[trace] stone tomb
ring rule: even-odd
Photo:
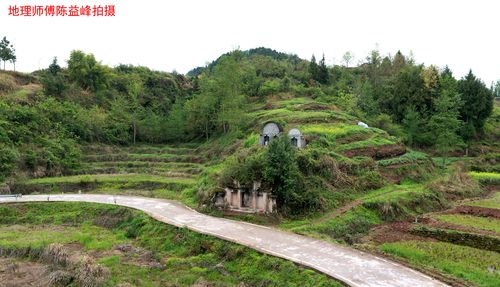
[[[291,129],[288,134],[288,136],[290,140],[292,145],[298,148],[302,148],[306,146],[306,142],[300,131],[297,129]]]
[[[276,199],[268,192],[260,191],[260,182],[254,182],[252,188],[245,188],[236,183],[236,188],[225,188],[225,192],[224,196],[221,195],[216,198],[216,205],[220,207],[224,206],[232,210],[244,212],[261,213],[273,213],[276,209]]]
[[[260,140],[259,141],[260,145],[266,146],[273,140],[279,137],[282,132],[282,129],[277,123],[273,122],[269,122],[267,123],[266,123],[260,136]]]

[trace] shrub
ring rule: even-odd
[[[443,194],[447,197],[453,199],[461,199],[480,195],[482,191],[480,187],[476,181],[464,171],[463,165],[458,165],[454,167],[454,171],[447,177],[436,180],[428,184],[427,187],[432,190],[439,193]]]
[[[6,177],[10,175],[13,170],[16,166],[17,163],[20,156],[18,150],[15,148],[11,146],[7,145],[3,143],[0,143],[0,182],[4,180],[5,178]]]
[[[6,74],[0,74],[0,94],[5,94],[10,92],[16,89],[17,86],[15,81],[12,78],[12,77]]]
[[[282,86],[280,81],[276,79],[271,79],[273,80],[268,80],[263,83],[260,87],[259,90],[259,95],[262,96],[266,96],[278,93],[278,92],[282,91]]]

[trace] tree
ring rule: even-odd
[[[81,51],[72,51],[70,55],[70,59],[68,61],[68,69],[70,78],[77,83],[84,89],[91,90],[89,91],[95,92],[106,89],[108,86],[108,70],[102,65],[96,61],[94,55],[90,54],[86,54]]]
[[[421,131],[422,120],[420,115],[416,110],[414,106],[409,106],[406,112],[405,116],[403,120],[403,126],[406,133],[406,141],[409,146],[414,146],[416,142],[417,138]]]
[[[354,58],[353,54],[349,51],[348,51],[344,53],[343,58],[342,56],[343,62],[344,62],[346,67],[349,67],[349,65],[353,59]]]
[[[264,180],[268,183],[272,190],[272,192],[277,198],[277,203],[279,207],[293,206],[298,200],[299,195],[298,195],[296,190],[299,173],[295,160],[295,149],[291,144],[287,136],[283,136],[274,140],[269,144],[265,158],[267,162],[263,171]]]
[[[492,83],[492,87],[491,89],[493,93],[493,96],[496,97],[500,97],[500,80],[499,80],[493,85]]]
[[[403,54],[398,50],[394,57],[393,62],[392,60],[393,65],[393,69],[395,73],[399,72],[400,70],[404,68],[406,64],[406,60]]]
[[[463,105],[460,111],[460,118],[467,124],[471,121],[477,133],[482,131],[484,125],[487,118],[491,115],[493,108],[493,94],[491,90],[487,88],[483,82],[475,77],[471,70],[470,70],[467,76],[458,82],[458,91],[461,95]]]
[[[242,63],[239,58],[241,51],[234,51],[232,54],[220,60],[219,64],[215,68],[213,75],[214,84],[212,92],[214,93],[217,100],[218,120],[218,125],[222,127],[222,132],[227,133],[232,129],[237,130],[243,126],[245,121],[245,117],[242,108],[246,99],[242,92],[243,73],[242,72]]]
[[[315,55],[313,53],[309,66],[309,72],[313,80],[317,80],[319,73],[319,67],[316,61]]]
[[[14,71],[16,71],[16,67],[17,57],[15,54],[11,57],[11,61],[14,67]],[[14,51],[15,53],[15,50]]]
[[[6,69],[5,66],[6,62],[9,61],[13,63],[14,65],[14,71],[15,69],[15,63],[17,60],[17,58],[15,54],[15,50],[12,44],[8,41],[6,37],[2,37],[4,38],[0,41],[0,60],[3,61],[4,66],[3,67],[4,71]]]
[[[429,121],[428,125],[435,140],[435,146],[437,151],[443,159],[442,163],[444,167],[448,153],[456,150],[463,143],[461,138],[457,135],[462,123],[459,118],[459,111],[462,105],[459,94],[452,94],[444,92],[440,94],[435,103],[435,111]]]
[[[64,98],[63,97],[63,93],[68,87],[64,78],[60,73],[61,69],[57,62],[57,57],[54,57],[52,62],[49,66],[48,73],[43,73],[41,82],[42,81],[45,95],[54,96],[60,99]]]
[[[165,136],[167,140],[176,141],[180,141],[185,138],[186,128],[186,114],[184,106],[184,102],[178,98],[173,105],[168,115],[166,123],[164,133],[167,135]]]
[[[391,84],[386,86],[389,88],[390,93],[382,94],[383,97],[378,98],[379,104],[385,113],[392,115],[396,122],[400,123],[404,117],[406,111],[409,106],[413,106],[421,115],[426,111],[430,110],[433,101],[431,97],[431,94],[427,93],[424,82],[421,76],[422,66],[407,66],[391,79]]]
[[[56,75],[61,71],[61,67],[59,66],[57,61],[57,57],[54,57],[52,62],[49,66],[49,68],[48,68],[50,73],[55,76]]]
[[[329,72],[325,62],[325,57],[323,53],[323,56],[319,63],[318,70],[317,81],[322,84],[328,84],[329,80]]]

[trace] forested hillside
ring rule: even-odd
[[[384,56],[374,49],[359,66],[350,67],[347,59],[344,65],[326,66],[324,58],[317,62],[314,57],[310,61],[264,48],[259,48],[247,51],[233,51],[222,56],[206,67],[193,70],[186,76],[174,73],[166,73],[128,65],[110,67],[100,64],[93,55],[78,51],[72,51],[66,66],[58,63],[56,58],[48,68],[29,74],[6,72],[0,74],[1,111],[2,119],[0,125],[2,178],[21,175],[23,170],[30,177],[65,174],[78,167],[81,154],[80,146],[88,144],[106,144],[133,145],[137,143],[159,144],[192,141],[214,143],[204,145],[209,150],[208,157],[216,157],[225,147],[244,139],[253,132],[258,132],[264,120],[277,120],[286,125],[296,117],[305,117],[294,121],[308,124],[325,122],[322,113],[329,113],[347,123],[352,124],[359,120],[385,131],[396,138],[387,141],[402,143],[411,148],[424,149],[441,156],[464,154],[470,151],[475,154],[487,152],[498,142],[498,110],[492,115],[494,94],[499,95],[500,83],[489,88],[472,73],[457,77],[446,67],[425,66],[398,51],[394,56]],[[299,108],[278,103],[283,100],[293,101],[294,97],[305,103]],[[304,127],[313,133],[321,127]],[[320,144],[312,139],[312,146]],[[264,114],[273,108],[273,113]]]
[[[346,54],[342,65],[327,66],[324,58],[307,60],[265,48],[258,48],[245,51],[237,50],[224,54],[206,66],[195,68],[185,75],[157,71],[129,65],[106,66],[86,52],[72,51],[66,64],[55,59],[47,68],[29,74],[0,70],[0,193],[41,193],[82,192],[136,195],[177,200],[206,213],[270,225],[304,235],[347,244],[403,262],[455,286],[498,286],[498,267],[499,209],[498,194],[500,163],[500,81],[487,85],[471,71],[465,75],[456,75],[448,68],[422,64],[398,51],[393,55],[382,55],[376,49],[355,65],[350,54]],[[270,192],[277,202],[277,212],[267,215],[243,214],[213,207],[226,187],[250,187],[256,182],[261,183],[261,191]],[[280,126],[285,134],[292,129],[300,130],[307,145],[301,149],[294,148],[286,135],[265,146],[258,144],[263,125],[271,121]],[[126,231],[128,237],[143,241],[148,224],[139,232]],[[264,276],[256,281],[243,277],[228,278],[232,282],[267,282]],[[102,261],[110,268],[127,268],[116,261]],[[195,273],[210,277],[216,267]],[[111,278],[117,282],[122,280],[119,269]],[[163,280],[159,275],[148,279],[155,282]],[[184,279],[192,285],[196,280],[188,276]],[[219,252],[210,246],[202,252]],[[146,248],[159,250],[148,241]],[[326,285],[334,283],[314,277]],[[210,283],[222,280],[218,274]],[[140,228],[125,222],[124,227]],[[249,275],[256,272],[250,264]]]

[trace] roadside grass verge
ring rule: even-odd
[[[500,286],[500,278],[499,274],[500,266],[500,259],[497,252],[487,251],[469,247],[440,242],[416,241],[403,241],[405,242],[385,243],[378,248],[385,253],[408,260],[413,265],[436,269],[443,273],[451,275],[465,280],[482,287],[493,287]]]

